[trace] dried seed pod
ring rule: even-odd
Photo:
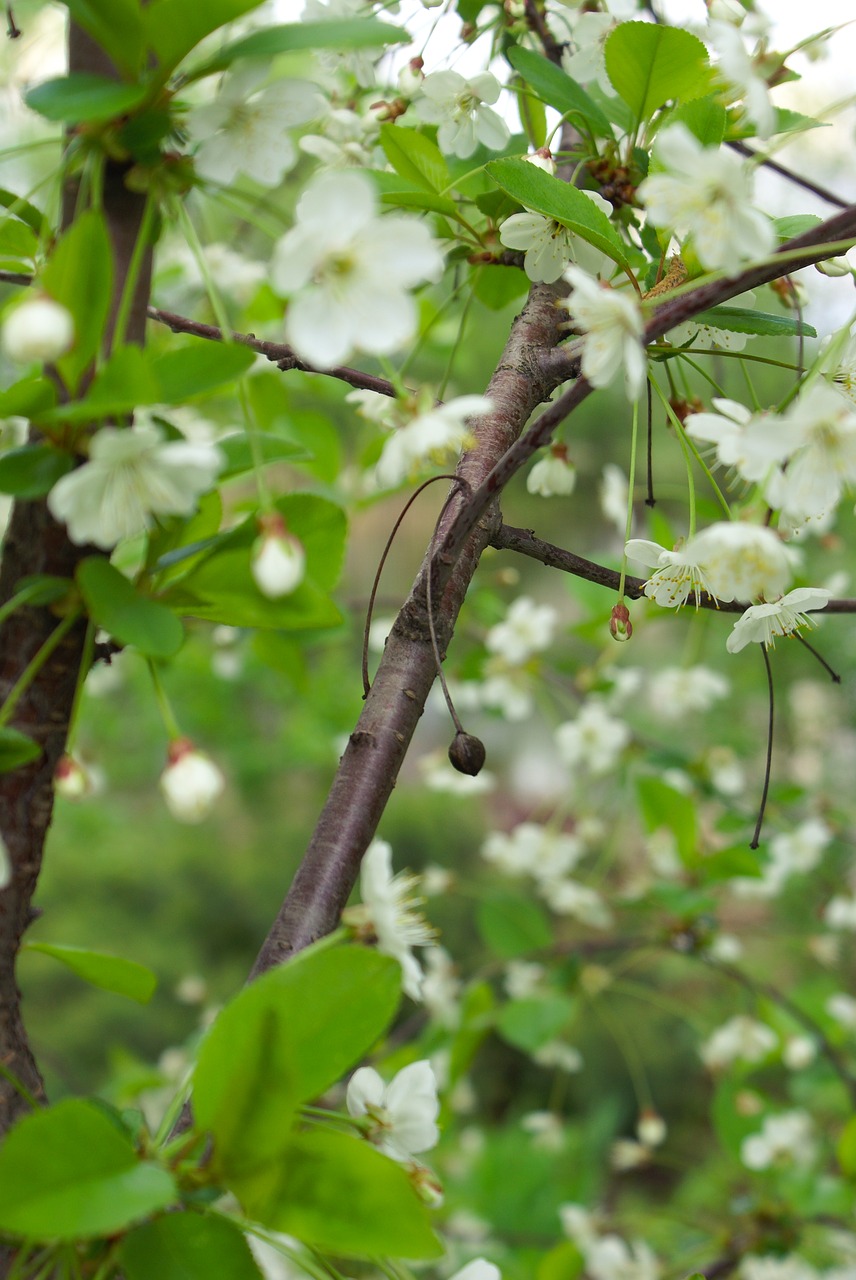
[[[449,748],[448,755],[451,763],[457,771],[470,776],[477,776],[484,765],[486,757],[485,747],[481,740],[475,736],[459,730]]]

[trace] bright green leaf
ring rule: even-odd
[[[606,116],[584,89],[580,86],[560,68],[539,54],[519,46],[512,46],[506,55],[513,68],[519,73],[544,102],[558,110],[578,128],[583,123],[595,137],[613,138],[612,128]]]
[[[263,0],[207,0],[203,3],[190,3],[186,0],[153,0],[145,9],[143,18],[147,42],[155,52],[163,74],[173,70],[203,38],[227,23],[236,19],[258,7]]]
[[[478,929],[484,941],[496,955],[504,959],[511,959],[550,946],[554,938],[547,913],[529,896],[509,890],[501,890],[492,892],[479,902],[476,915]]]
[[[141,1161],[126,1134],[101,1108],[85,1100],[70,1099],[25,1117],[9,1133],[0,1152],[0,1230],[30,1239],[44,1241],[70,1240],[112,1234],[173,1203],[177,1193],[171,1174],[159,1166]]]
[[[289,24],[264,28],[228,45],[199,66],[192,68],[189,79],[196,79],[225,69],[240,58],[271,58],[281,53],[319,49],[338,49],[381,48],[388,44],[409,42],[410,36],[405,30],[371,18],[354,18]]]
[[[124,83],[104,76],[79,72],[45,81],[25,93],[26,104],[47,119],[73,125],[84,122],[108,120],[132,111],[145,99],[147,90],[145,85]]]
[[[220,482],[242,475],[252,470],[256,464],[254,449],[246,434],[234,434],[218,440],[217,446],[226,459],[226,464],[220,473]],[[311,456],[307,450],[291,441],[275,435],[266,434],[259,436],[255,444],[255,450],[259,460],[262,464],[275,462],[303,460]]]
[[[642,123],[667,102],[693,99],[708,94],[710,87],[709,60],[705,45],[699,38],[682,28],[633,21],[620,23],[607,38],[605,45],[606,69],[615,90],[631,109],[638,124]]]
[[[28,266],[32,263],[38,253],[39,243],[38,238],[31,228],[23,221],[11,215],[3,218],[0,224],[0,259],[14,259]]]
[[[165,1215],[130,1232],[122,1243],[119,1258],[125,1280],[187,1280],[261,1280],[261,1274],[242,1232],[224,1218],[187,1212]]]
[[[852,1116],[846,1123],[841,1133],[836,1149],[838,1162],[842,1171],[848,1178],[856,1179],[856,1116]]]
[[[327,1129],[295,1136],[282,1159],[231,1185],[249,1216],[273,1230],[284,1231],[313,1246],[347,1256],[390,1255],[415,1259],[439,1257],[443,1251],[432,1229],[429,1212],[414,1189],[404,1168],[360,1139]]]
[[[455,202],[449,196],[440,196],[434,192],[425,190],[424,184],[415,184],[397,173],[373,171],[369,173],[380,193],[382,203],[398,207],[424,210],[439,213],[451,219],[457,219],[459,215]]]
[[[137,593],[132,583],[103,557],[86,557],[77,568],[76,577],[91,619],[124,644],[134,645],[142,654],[157,658],[172,657],[183,643],[183,629],[180,621],[171,610],[159,603]]]
[[[72,392],[76,390],[81,376],[91,362],[102,341],[111,295],[113,272],[112,250],[103,215],[91,208],[78,217],[59,240],[43,272],[42,282],[47,293],[72,313],[75,329],[75,342],[71,351],[57,362],[57,368]]]
[[[683,123],[704,147],[719,147],[723,141],[726,123],[726,112],[724,107],[710,95],[680,105],[669,113],[663,124]]]
[[[571,1241],[564,1241],[552,1249],[541,1259],[534,1280],[576,1280],[584,1272],[584,1260],[577,1245]]]
[[[0,493],[10,494],[21,499],[34,499],[46,495],[58,480],[73,468],[73,460],[70,455],[47,444],[33,444],[14,449],[0,456]]]
[[[523,160],[507,158],[489,162],[486,167],[487,172],[501,188],[516,199],[527,209],[558,221],[621,265],[627,264],[626,250],[607,215],[579,190]]]
[[[319,1095],[353,1066],[388,1027],[400,999],[401,979],[398,962],[369,948],[324,945],[303,951],[288,964],[263,975],[223,1009],[202,1044],[194,1076],[194,1111],[197,1128],[214,1136],[216,1156],[228,1177],[277,1157],[289,1139],[291,1113],[296,1105]]]
[[[10,772],[37,759],[42,753],[42,747],[22,732],[3,725],[0,729],[0,773]]]
[[[784,316],[725,305],[721,305],[699,314],[690,322],[708,325],[732,332],[777,337],[802,336],[817,337],[817,332],[811,325],[788,316]]]
[[[57,398],[56,384],[48,378],[39,376],[22,379],[0,393],[0,417],[18,416],[35,419],[55,405]]]
[[[448,167],[444,158],[438,148],[429,138],[415,130],[391,124],[382,124],[380,132],[382,146],[389,162],[397,173],[427,191],[435,193],[445,190],[450,182]]]
[[[25,942],[24,949],[49,955],[64,965],[89,984],[144,1004],[151,999],[157,984],[156,975],[144,965],[121,957],[78,947],[38,942]]]
[[[10,213],[30,227],[36,237],[42,237],[50,233],[50,223],[43,212],[23,197],[5,188],[0,188],[0,206],[8,209]]]
[[[574,1012],[574,1003],[569,998],[556,994],[539,998],[535,997],[510,1001],[500,1009],[496,1021],[496,1029],[510,1043],[526,1052],[531,1053],[555,1038],[566,1028]]]
[[[777,236],[781,242],[785,242],[819,226],[822,220],[816,215],[802,214],[773,219]]]
[[[151,368],[158,385],[161,402],[171,404],[181,403],[193,397],[213,390],[240,377],[255,361],[255,353],[248,347],[232,343],[218,343],[196,340],[177,349],[173,347],[152,362]]]

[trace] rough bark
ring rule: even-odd
[[[35,915],[32,904],[53,809],[53,775],[64,750],[83,651],[85,621],[72,627],[18,702],[12,724],[39,742],[43,752],[35,764],[0,775],[0,832],[13,867],[10,884],[0,892],[0,1061],[7,1072],[38,1100],[44,1099],[44,1086],[22,1021],[15,967],[22,936]],[[9,600],[21,579],[37,573],[72,578],[78,561],[94,549],[74,546],[48,512],[45,501],[19,501],[14,506],[5,538],[0,573],[0,604]],[[112,326],[141,219],[145,198],[125,189],[123,168],[112,164],[106,167],[104,186],[104,213],[114,253],[114,288],[108,334]],[[4,699],[31,659],[55,630],[60,619],[50,608],[26,608],[16,611],[0,629],[0,694]],[[111,66],[102,53],[85,34],[72,27],[69,40],[70,70],[110,74]],[[151,267],[148,259],[141,272],[127,331],[128,341],[143,342]],[[7,1076],[0,1078],[0,1136],[30,1105]],[[70,187],[64,194],[64,225],[73,217],[75,191]]]

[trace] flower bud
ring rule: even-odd
[[[540,148],[533,153],[527,154],[524,158],[527,162],[553,176],[556,174],[556,163],[549,148],[545,146]]]
[[[26,300],[9,313],[3,323],[1,341],[5,353],[14,361],[23,364],[56,360],[71,348],[75,336],[72,316],[66,308],[46,296],[36,296]]]
[[[251,565],[252,575],[259,590],[268,598],[275,599],[291,594],[300,584],[305,576],[306,558],[302,543],[293,535],[288,533],[282,517],[275,513],[261,518],[259,522],[261,532],[253,547]]]
[[[485,763],[486,755],[484,744],[475,736],[459,731],[456,735],[448,751],[449,760],[458,772],[472,776],[478,775]]]
[[[850,265],[846,257],[838,256],[814,264],[817,271],[829,277],[837,277],[849,275],[853,275],[853,269]]]
[[[609,627],[612,637],[620,643],[631,639],[633,628],[629,616],[629,609],[622,603],[614,605],[610,620]]]
[[[100,775],[100,771],[93,772],[85,767],[72,755],[64,754],[57,764],[54,775],[54,786],[57,794],[71,800],[81,800],[100,790],[103,785],[103,779]]]
[[[660,1145],[666,1137],[667,1127],[663,1117],[649,1107],[641,1112],[637,1123],[636,1130],[638,1139],[647,1147],[654,1147]]]
[[[225,782],[222,772],[208,756],[197,750],[189,739],[179,738],[171,742],[168,749],[168,763],[160,778],[160,785],[166,804],[173,817],[182,822],[195,823],[202,821],[209,813],[215,801],[223,791]]]

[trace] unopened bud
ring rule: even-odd
[[[477,776],[485,764],[486,752],[483,742],[474,735],[459,731],[449,748],[448,755],[450,762],[457,771],[470,776]]]
[[[195,823],[202,821],[224,789],[225,783],[223,775],[215,763],[205,754],[197,750],[188,738],[179,738],[170,742],[168,750],[168,763],[160,778],[160,787],[167,805],[173,817],[182,822]]]
[[[656,1147],[664,1141],[667,1131],[667,1127],[664,1118],[652,1109],[647,1108],[641,1112],[637,1123],[636,1130],[639,1140],[648,1147]]]
[[[27,299],[7,315],[2,328],[2,346],[8,356],[18,363],[27,364],[37,361],[43,362],[56,360],[70,349],[74,341],[74,326],[71,314],[65,307],[45,295]]]
[[[251,571],[257,587],[268,598],[275,599],[291,594],[300,584],[305,576],[306,562],[305,551],[301,542],[288,532],[281,516],[277,512],[262,516],[259,520],[260,535],[253,547],[251,562]]]
[[[633,628],[629,616],[629,612],[625,604],[616,604],[613,608],[609,626],[612,637],[620,643],[631,639]]]
[[[853,274],[853,269],[845,257],[837,256],[814,264],[817,271],[829,277],[839,277]]]

